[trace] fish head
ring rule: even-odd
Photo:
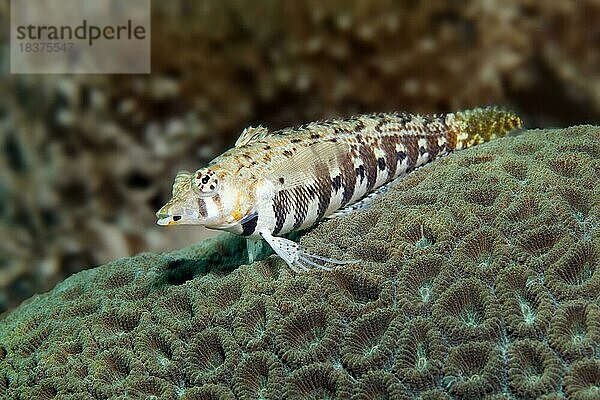
[[[226,229],[232,226],[249,213],[251,207],[245,196],[248,189],[240,185],[234,173],[218,166],[210,166],[198,170],[192,173],[184,171],[178,173],[173,184],[172,197],[156,214],[158,225],[168,226],[177,225],[200,225],[214,229]]]

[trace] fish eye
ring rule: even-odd
[[[213,194],[218,190],[219,184],[219,179],[216,173],[208,168],[196,171],[194,178],[192,182],[192,186],[197,193],[202,196],[209,196]]]

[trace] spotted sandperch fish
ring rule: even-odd
[[[294,272],[305,271],[311,267],[328,270],[327,264],[344,264],[349,263],[312,254],[293,241],[279,236],[295,230],[311,227],[326,217],[343,214],[349,210],[360,208],[376,195],[416,168],[450,152],[470,147],[506,134],[522,125],[518,115],[493,107],[486,107],[471,110],[428,116],[406,113],[375,114],[346,119],[310,123],[299,127],[270,132],[264,127],[246,128],[232,148],[210,162],[207,166],[192,173],[185,171],[178,173],[173,184],[172,199],[157,212],[158,225],[192,224],[228,231],[247,237],[249,251],[262,237]]]

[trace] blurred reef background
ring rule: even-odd
[[[179,169],[196,169],[227,148],[245,126],[261,124],[273,129],[319,119],[377,111],[405,110],[430,113],[490,104],[504,105],[522,114],[528,126],[565,126],[587,122],[600,124],[600,3],[595,0],[512,0],[428,1],[408,0],[194,1],[152,1],[152,75],[13,75],[2,73],[0,85],[0,312],[12,308],[34,293],[45,291],[76,271],[136,253],[181,248],[209,235],[199,228],[161,229],[155,226],[154,212],[168,197],[173,177]],[[0,64],[8,71],[7,29],[1,30],[0,39],[3,43]],[[9,0],[0,0],[0,25],[9,26]]]

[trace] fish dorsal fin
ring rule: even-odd
[[[189,181],[191,174],[189,171],[182,171],[178,172],[174,180],[173,186],[172,189],[172,195],[175,196],[177,192],[178,192],[185,187],[183,186],[187,186],[189,185]]]
[[[235,147],[246,145],[264,138],[269,135],[268,129],[260,125],[257,127],[248,127],[244,129],[235,143]]]
[[[338,165],[337,159],[350,151],[350,146],[344,143],[322,142],[324,143],[315,143],[305,147],[300,148],[291,157],[284,161],[274,169],[269,178],[279,189],[290,189],[298,186],[311,185],[322,174],[331,172],[334,166]]]

